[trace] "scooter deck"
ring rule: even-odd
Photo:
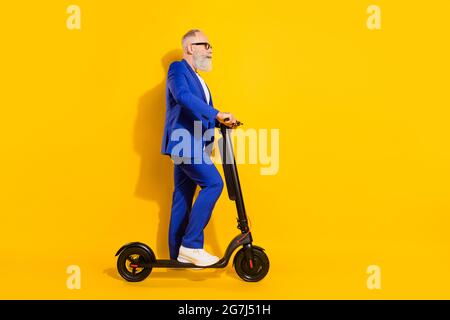
[[[194,264],[190,263],[186,263],[180,262],[174,259],[158,259],[150,264],[149,265],[150,267],[155,268],[221,268],[225,265],[223,265],[224,259],[219,260],[218,262],[212,265],[208,266],[198,266]]]

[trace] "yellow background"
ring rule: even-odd
[[[338,299],[450,298],[449,214],[450,148],[448,77],[449,73],[448,18],[450,2],[434,0],[423,3],[404,1],[128,1],[10,1],[3,3],[0,13],[1,45],[1,179],[0,298],[79,299],[103,298],[144,299]],[[151,246],[159,257],[168,257],[167,236],[173,181],[171,160],[159,154],[165,108],[165,78],[169,62],[181,58],[180,37],[191,28],[203,29],[214,47],[213,73],[202,73],[211,90],[216,108],[234,113],[248,128],[280,129],[280,166],[277,176],[260,176],[261,165],[239,165],[239,172],[255,243],[265,248],[272,264],[268,276],[260,283],[246,283],[239,279],[230,265],[222,270],[184,271],[157,269],[142,283],[127,283],[116,274],[114,253],[123,243],[140,240]],[[235,206],[223,192],[205,232],[206,248],[221,256],[232,236],[237,235]],[[382,30],[369,30],[366,26],[368,5],[379,4],[382,14]],[[81,30],[66,29],[67,9],[72,3],[81,6]],[[75,264],[81,267],[81,290],[68,290],[66,267]],[[366,285],[368,265],[381,267],[381,290],[369,290]]]

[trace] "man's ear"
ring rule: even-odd
[[[191,55],[193,54],[192,47],[192,46],[188,44],[187,47],[187,53]]]

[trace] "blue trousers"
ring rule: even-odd
[[[191,164],[184,163],[174,164],[174,187],[171,213],[169,229],[169,244],[170,258],[175,260],[178,256],[180,245],[189,248],[203,248],[204,242],[204,229],[208,223],[212,214],[213,209],[222,192],[224,185],[222,178],[217,169],[213,163],[209,164],[204,162],[198,164],[191,162]],[[201,188],[194,204],[192,204],[197,185]]]

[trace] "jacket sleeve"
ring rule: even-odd
[[[168,87],[177,103],[191,111],[193,114],[201,116],[210,122],[214,122],[217,115],[219,111],[209,105],[201,99],[194,95],[189,89],[187,81],[183,71],[181,62],[177,61],[171,64],[169,68],[168,75]]]

